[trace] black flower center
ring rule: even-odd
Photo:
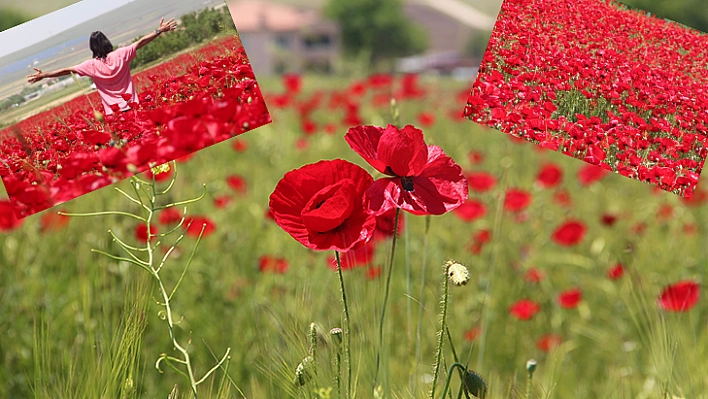
[[[410,192],[414,191],[414,187],[412,177],[403,177],[402,176],[401,181],[402,188],[406,191]]]

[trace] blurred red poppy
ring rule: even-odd
[[[376,279],[380,277],[381,271],[380,267],[374,266],[367,268],[366,277],[367,279],[372,280]]]
[[[216,226],[212,220],[205,216],[192,216],[185,219],[184,225],[189,226],[186,231],[186,235],[193,237],[198,237],[202,231],[202,227],[204,229],[202,237],[206,237],[212,234],[215,230]]]
[[[68,216],[62,215],[56,212],[50,211],[46,211],[42,216],[40,220],[40,232],[54,231],[59,230],[65,227],[68,223],[70,218]]]
[[[698,302],[700,294],[700,285],[693,281],[685,280],[672,284],[664,289],[658,299],[660,306],[667,311],[676,312],[683,312],[691,310]]]
[[[521,299],[514,303],[509,309],[509,313],[520,320],[529,320],[539,312],[541,308],[539,304],[529,299]]]
[[[136,239],[141,242],[146,242],[148,239],[148,226],[145,224],[139,224],[136,228],[135,233]],[[150,224],[150,240],[151,242],[155,240],[158,233],[156,226]]]
[[[530,194],[523,190],[512,188],[507,190],[504,201],[504,208],[508,211],[515,212],[519,212],[527,208],[531,202],[532,198]]]
[[[15,210],[11,202],[7,200],[0,200],[0,231],[10,231],[18,227],[22,224],[22,221],[17,219],[15,214]]]
[[[481,202],[472,199],[468,199],[464,204],[454,210],[454,213],[462,220],[466,222],[470,222],[485,216],[487,212],[486,206]]]
[[[624,267],[621,263],[617,263],[616,265],[611,268],[607,271],[607,277],[611,280],[617,280],[621,278],[624,274]]]
[[[562,246],[574,246],[582,241],[586,232],[586,226],[582,221],[576,220],[567,220],[555,230],[552,236],[553,241]]]
[[[562,337],[557,334],[547,334],[542,336],[537,340],[536,344],[537,348],[544,352],[548,352],[553,349],[559,346],[562,342]]]
[[[477,192],[485,192],[491,190],[496,184],[496,178],[492,175],[486,172],[472,172],[467,175],[468,184],[470,189]]]
[[[546,188],[551,188],[557,186],[561,182],[562,178],[562,169],[558,165],[551,163],[545,163],[541,168],[537,176],[536,181],[541,187]]]
[[[582,298],[582,291],[577,288],[573,288],[568,290],[564,291],[559,294],[557,299],[559,304],[562,308],[571,309],[576,307]]]
[[[158,217],[158,220],[160,224],[166,225],[178,223],[182,220],[182,213],[175,208],[171,207],[161,211]]]
[[[600,167],[590,164],[583,165],[578,173],[578,178],[581,184],[586,186],[600,180],[608,174],[611,173],[610,172]]]
[[[527,282],[532,283],[538,283],[542,281],[545,276],[545,275],[540,269],[534,268],[533,267],[528,269],[524,276],[524,280]]]
[[[348,251],[362,242],[366,242],[372,237],[376,224],[375,216],[367,212],[363,203],[365,190],[374,182],[372,176],[359,166],[343,160],[338,159],[309,164],[289,172],[280,180],[270,198],[270,210],[279,226],[305,247],[316,250],[327,250]]]
[[[259,258],[259,268],[260,272],[271,272],[279,274],[284,274],[288,270],[289,264],[285,258],[277,258],[270,255],[264,255]]]
[[[475,326],[467,330],[464,334],[464,340],[468,342],[471,342],[475,340],[480,335],[482,330],[480,326]]]

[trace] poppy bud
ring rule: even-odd
[[[463,381],[465,390],[469,393],[481,399],[485,399],[487,392],[487,386],[482,377],[477,374],[473,371],[468,370]]]

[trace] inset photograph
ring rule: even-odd
[[[708,36],[702,32],[614,1],[596,0],[506,0],[503,4],[474,85],[468,98],[464,113],[468,119],[627,177],[639,180],[685,197],[693,194],[707,154],[705,143],[708,136],[708,96],[705,88],[708,81]]]
[[[96,0],[82,1],[0,33],[0,147],[0,175],[18,218],[22,218],[175,159],[182,157],[270,122],[270,117],[229,11],[223,0],[201,0],[159,1],[137,0],[106,3]]]

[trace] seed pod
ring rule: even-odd
[[[342,339],[343,331],[342,329],[337,327],[338,328],[333,328],[330,330],[330,334],[332,338],[332,340],[336,345],[340,345],[342,343]]]
[[[528,376],[531,377],[536,369],[537,363],[535,359],[531,359],[527,361],[526,365],[526,369],[528,373]]]
[[[465,266],[451,260],[446,262],[444,266],[449,279],[452,284],[458,286],[466,285],[470,278],[469,271]]]

